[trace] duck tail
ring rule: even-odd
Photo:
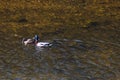
[[[49,46],[52,46],[54,44],[50,43]]]

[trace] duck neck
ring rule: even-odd
[[[37,44],[39,42],[36,40],[35,39],[34,44]]]

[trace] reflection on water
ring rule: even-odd
[[[119,52],[119,46],[107,43],[107,45],[99,41],[97,42],[91,40],[91,41],[74,40],[64,39],[58,39],[50,40],[53,42],[53,46],[48,48],[37,48],[34,46],[23,46],[19,40],[17,39],[13,39],[16,41],[12,41],[10,37],[8,37],[0,40],[1,43],[0,44],[1,49],[0,50],[0,71],[1,75],[0,76],[0,80],[41,80],[39,79],[46,80],[108,80],[106,79],[113,80],[117,80],[119,77],[119,65],[120,67],[119,60],[120,59]]]

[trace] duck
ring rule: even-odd
[[[25,46],[29,44],[33,44],[37,47],[48,47],[52,46],[52,43],[48,42],[39,42],[40,39],[38,35],[36,35],[31,39],[27,39],[23,38],[22,42]]]
[[[31,39],[23,38],[22,41],[22,45],[23,43],[26,47],[28,44],[33,44],[34,43],[33,39]]]

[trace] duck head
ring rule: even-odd
[[[39,40],[39,36],[37,35],[36,34],[34,38],[36,39],[34,40]]]
[[[33,37],[35,45],[37,42],[38,44],[39,38],[39,37],[40,36],[36,35]]]

